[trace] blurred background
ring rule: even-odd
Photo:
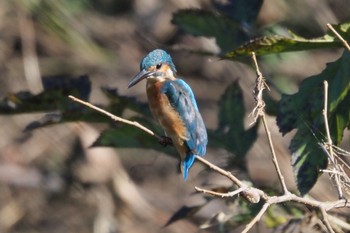
[[[188,182],[184,182],[179,172],[177,159],[155,150],[145,150],[130,148],[90,147],[101,132],[111,125],[104,123],[75,122],[56,124],[34,130],[24,130],[29,124],[45,117],[47,112],[34,111],[26,114],[1,114],[0,119],[0,232],[32,233],[37,232],[92,232],[96,233],[119,232],[135,233],[140,232],[240,232],[243,226],[226,220],[242,215],[237,211],[237,197],[231,200],[211,199],[204,195],[194,193],[194,187],[230,187],[232,183],[197,163],[191,170]],[[133,97],[143,103],[147,102],[144,83],[127,90],[128,81],[139,72],[139,63],[143,56],[155,48],[165,49],[171,54],[179,75],[183,77],[193,90],[208,130],[215,130],[218,126],[218,102],[228,86],[237,80],[242,90],[245,110],[245,127],[250,128],[253,119],[247,116],[254,106],[253,90],[255,82],[255,71],[248,65],[188,51],[204,51],[216,54],[222,52],[213,38],[195,37],[184,32],[171,22],[174,13],[181,9],[203,9],[215,12],[213,1],[207,0],[30,0],[2,1],[0,3],[0,93],[2,98],[9,94],[27,90],[36,95],[43,90],[42,78],[79,77],[87,75],[91,84],[90,102],[105,106],[111,101],[100,87],[117,88],[119,95]],[[258,36],[268,32],[286,34],[289,29],[306,38],[318,37],[326,32],[326,23],[337,23],[349,21],[350,17],[347,0],[314,0],[302,1],[264,0],[253,29]],[[341,49],[318,50],[265,56],[260,61],[261,70],[269,80],[277,83],[290,93],[297,92],[299,82],[309,76],[320,73],[328,62],[338,59],[341,54]],[[232,153],[224,149],[208,147],[207,159],[262,188],[278,188],[279,183],[270,158],[268,143],[260,125],[257,139],[239,165],[229,163]],[[282,170],[291,189],[295,189],[288,147],[291,135],[282,136],[278,131],[274,115],[268,118]],[[336,193],[327,176],[323,176],[311,192],[312,197],[323,200],[334,200]],[[272,227],[289,219],[276,217],[281,210],[276,209],[271,221],[262,221],[250,232],[272,232]],[[186,205],[187,211],[179,215],[181,220],[167,223],[176,212]],[[136,114],[133,110],[125,110],[119,114],[127,118]],[[349,149],[349,140],[346,135],[343,147]],[[311,224],[319,224],[317,218],[310,217]],[[321,228],[308,231],[323,232]],[[158,126],[154,126],[157,132],[161,132]],[[143,132],[136,133],[143,138]],[[275,92],[277,101],[280,96]]]

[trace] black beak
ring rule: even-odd
[[[157,72],[155,71],[151,71],[143,70],[139,72],[130,82],[128,86],[128,88],[129,88],[135,85],[139,82],[148,77],[151,76]]]

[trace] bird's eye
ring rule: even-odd
[[[160,63],[156,65],[156,69],[160,69],[162,65],[161,63]]]

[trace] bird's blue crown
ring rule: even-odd
[[[171,57],[166,51],[160,49],[156,49],[147,54],[142,60],[140,64],[140,70],[147,70],[149,67],[154,66],[161,63],[165,63],[169,65],[171,69],[174,74],[176,73],[176,69]]]

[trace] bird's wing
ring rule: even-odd
[[[202,118],[199,112],[197,104],[193,93],[191,89],[187,83],[180,79],[170,80],[164,82],[161,92],[165,94],[169,100],[170,103],[176,112],[178,112],[187,130],[187,135],[186,135],[188,139],[186,143],[190,151],[194,154],[202,156],[205,154],[206,150],[207,138],[207,134],[205,126]]]

